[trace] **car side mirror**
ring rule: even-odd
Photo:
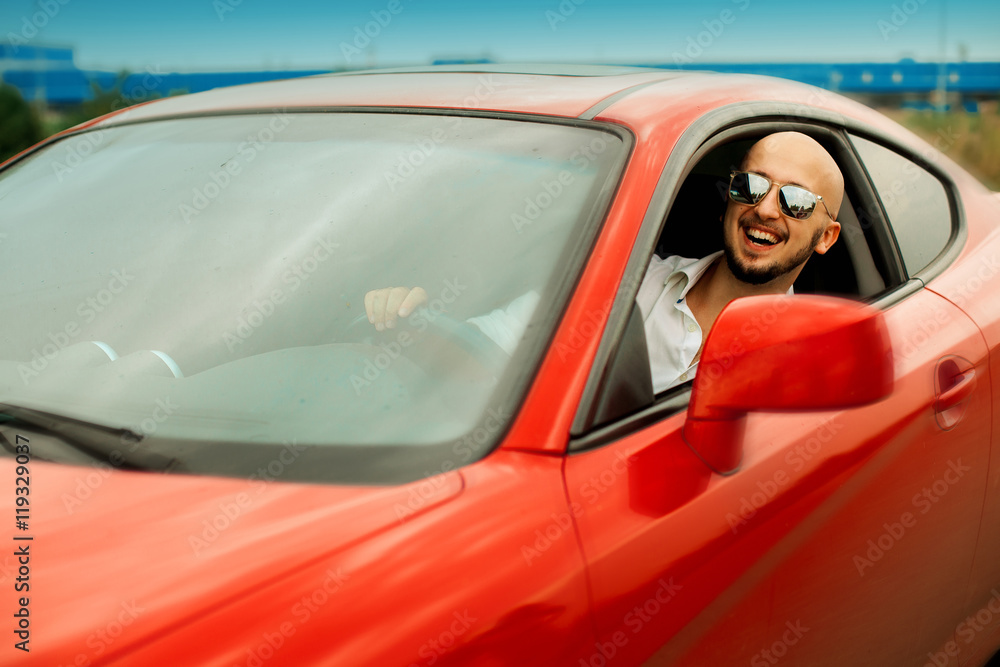
[[[830,410],[864,405],[883,399],[891,393],[894,379],[890,339],[880,310],[838,297],[768,295],[735,299],[720,313],[705,343],[695,379],[687,417],[682,432],[685,442],[715,473],[730,474],[738,468],[742,457],[745,416],[752,411]]]

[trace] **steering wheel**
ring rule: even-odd
[[[409,358],[427,371],[440,373],[443,369],[458,372],[472,372],[477,375],[487,374],[487,378],[478,379],[498,378],[509,361],[509,355],[475,325],[457,320],[447,315],[433,313],[425,308],[419,308],[407,318],[398,318],[396,327],[378,332],[363,313],[348,324],[340,341],[373,341],[376,345],[395,340],[406,351]],[[405,345],[399,340],[403,333],[409,334],[413,341]]]

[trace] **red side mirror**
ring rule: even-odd
[[[705,343],[694,384],[683,435],[686,442],[709,467],[722,475],[737,469],[742,457],[742,432],[747,411],[831,410],[868,404],[889,396],[893,386],[893,369],[890,342],[881,311],[852,301],[835,297],[771,295],[736,299],[720,313]]]

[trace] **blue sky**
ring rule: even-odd
[[[1000,61],[1000,3],[996,0],[946,0],[903,0],[843,0],[810,4],[802,0],[708,0],[702,3],[637,0],[509,0],[493,3],[446,0],[366,0],[344,3],[327,0],[170,0],[1,0],[0,30],[5,41],[13,37],[29,44],[75,47],[77,65],[85,69],[190,71],[236,69],[321,68],[423,64],[439,58],[482,58],[520,62],[668,63],[687,58],[695,62],[834,62],[936,60],[941,52],[942,16],[944,20],[947,58]]]

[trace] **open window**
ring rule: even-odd
[[[731,124],[691,148],[677,176],[677,182],[668,200],[663,201],[657,230],[652,230],[653,201],[643,230],[652,236],[652,251],[645,254],[640,267],[638,255],[629,269],[641,277],[652,253],[662,257],[674,255],[698,259],[723,248],[721,217],[726,208],[729,174],[739,166],[749,147],[766,135],[779,131],[798,130],[816,139],[835,158],[845,178],[845,196],[836,219],[843,225],[837,243],[824,255],[814,254],[808,261],[793,286],[796,294],[826,294],[867,301],[882,301],[908,281],[897,244],[868,173],[845,132],[831,124],[800,121],[787,117]],[[691,381],[654,396],[649,386],[648,351],[643,365],[637,361],[637,350],[645,350],[645,337],[633,293],[631,302],[622,304],[617,315],[626,322],[619,322],[614,336],[601,344],[611,346],[602,369],[591,374],[592,388],[574,426],[573,450],[591,447],[686,408],[690,397]],[[667,178],[679,145],[664,171],[661,183]],[[641,234],[635,251],[649,239]]]
[[[842,226],[838,242],[824,255],[814,254],[807,262],[794,286],[795,293],[820,293],[870,300],[901,280],[885,253],[878,252],[879,236],[868,208],[858,203],[865,200],[866,185],[859,181],[855,160],[846,150],[840,136],[824,128],[795,126],[791,128],[813,136],[834,156],[845,175],[845,197],[837,217]],[[691,168],[671,206],[655,249],[657,256],[681,255],[687,257],[702,257],[723,248],[720,219],[726,207],[729,174],[738,168],[744,155],[756,141],[777,130],[773,124],[761,127],[746,127],[732,138],[710,146]]]

